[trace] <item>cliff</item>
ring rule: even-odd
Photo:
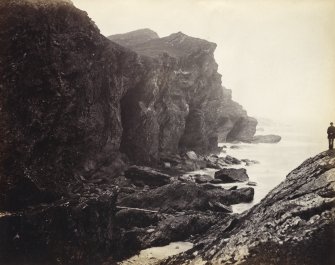
[[[0,10],[0,47],[1,72],[0,101],[0,166],[1,184],[11,184],[7,189],[28,181],[34,183],[38,188],[64,192],[64,187],[93,173],[104,165],[109,165],[118,158],[122,134],[120,102],[129,87],[134,85],[141,73],[137,54],[111,42],[100,34],[98,29],[84,11],[79,10],[66,1],[1,1]],[[15,201],[0,200],[10,208],[16,208],[28,203],[23,201],[26,194],[17,194]],[[29,199],[37,201],[41,198],[35,192]]]
[[[110,36],[109,39],[135,51],[142,59],[145,70],[145,74],[138,85],[129,90],[122,100],[122,116],[124,131],[121,148],[132,160],[144,163],[157,160],[162,153],[176,153],[187,150],[193,150],[199,153],[206,153],[217,150],[218,141],[235,140],[250,141],[254,134],[257,123],[255,119],[248,117],[246,111],[238,104],[231,99],[231,91],[221,86],[221,75],[217,72],[218,68],[214,58],[216,44],[200,39],[191,37],[179,32],[160,39],[156,33],[148,29],[143,29],[136,31]]]
[[[115,205],[117,190],[107,183],[99,186],[89,181],[98,168],[105,168],[107,176],[111,177],[119,171],[116,162],[120,160],[119,150],[122,133],[120,102],[127,89],[135,83],[140,73],[137,55],[103,37],[96,26],[88,17],[86,13],[75,8],[70,1],[16,0],[3,0],[0,4],[0,210],[0,263],[62,264],[67,263],[91,264],[112,253],[118,241],[118,232],[114,225]]]
[[[90,264],[101,261],[107,256],[116,256],[124,251],[122,237],[115,221],[116,203],[118,191],[116,178],[125,168],[125,163],[151,164],[157,162],[162,154],[175,153],[189,149],[204,153],[217,147],[218,130],[218,109],[222,109],[221,101],[227,100],[234,106],[224,95],[213,54],[215,45],[206,41],[188,37],[180,33],[161,39],[147,29],[139,33],[135,45],[156,40],[166,42],[166,47],[183,43],[177,50],[171,49],[170,54],[158,52],[154,56],[142,55],[105,38],[84,11],[79,10],[68,0],[5,0],[0,3],[0,208],[0,262],[64,264]],[[242,108],[237,108],[237,119],[248,119]],[[123,44],[132,42],[132,38],[123,38]]]
[[[335,152],[327,151],[307,160],[287,176],[286,180],[269,193],[260,203],[239,217],[213,227],[208,233],[198,240],[198,244],[186,254],[171,259],[164,264],[204,264],[200,261],[209,261],[205,264],[232,264],[257,265],[261,264],[274,265],[296,265],[300,264],[309,265],[328,265],[335,264],[334,246],[335,242]]]
[[[216,45],[207,41],[189,37],[179,32],[165,38],[159,38],[157,34],[147,29],[114,37],[113,40],[128,47],[123,47],[105,38],[84,11],[77,10],[69,1],[17,0],[1,1],[0,50],[1,69],[0,110],[0,158],[1,180],[7,187],[2,187],[2,195],[19,185],[27,186],[27,181],[40,190],[48,189],[58,193],[67,192],[63,189],[83,178],[89,178],[98,171],[107,177],[116,175],[123,167],[120,151],[126,154],[133,163],[144,164],[157,163],[162,153],[176,153],[192,149],[202,154],[217,149],[219,130],[223,139],[238,140],[252,135],[256,124],[237,103],[233,102],[229,91],[222,88],[213,53]],[[16,201],[1,200],[5,207],[16,208],[29,204],[28,200],[33,201],[52,200],[42,192],[34,196],[19,195],[14,191]]]

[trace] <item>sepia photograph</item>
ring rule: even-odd
[[[0,0],[0,265],[331,265],[335,263],[335,0]]]

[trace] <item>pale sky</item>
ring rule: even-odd
[[[335,0],[93,0],[73,0],[74,4],[79,8],[86,11],[100,29],[102,33],[107,36],[112,34],[123,33],[142,28],[149,28],[157,32],[161,37],[180,31],[188,35],[205,39],[214,42],[218,45],[215,55],[216,60],[219,65],[219,71],[222,75],[222,84],[233,91],[233,99],[241,103],[251,116],[269,117],[277,120],[299,119],[316,125],[327,126],[331,120],[335,121]]]

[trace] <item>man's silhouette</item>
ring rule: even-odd
[[[327,131],[329,143],[329,148],[330,150],[333,149],[333,145],[335,136],[335,127],[333,126],[333,122],[331,122],[330,125],[330,127],[328,127]]]

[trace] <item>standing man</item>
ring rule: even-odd
[[[335,127],[333,126],[333,122],[331,122],[330,125],[330,127],[328,127],[327,131],[329,143],[329,150],[332,150],[333,149],[333,145],[335,136]]]

